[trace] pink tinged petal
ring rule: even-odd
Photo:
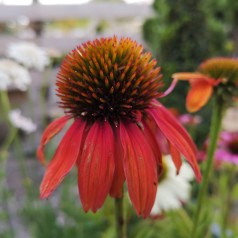
[[[156,160],[150,146],[146,140],[146,139],[139,127],[134,123],[126,123],[126,125],[120,122],[120,136],[122,143],[123,148],[125,152],[123,160],[125,174],[130,198],[135,208],[137,215],[141,215],[145,218],[149,215],[154,203],[155,198],[157,189],[157,181],[158,183]]]
[[[227,150],[219,148],[219,149],[216,150],[214,158],[215,156],[216,160],[230,161],[228,160],[231,158],[230,154]]]
[[[40,197],[43,199],[49,197],[49,196],[61,182],[75,164],[79,154],[83,135],[86,123],[80,119],[76,119],[64,136],[59,145],[53,158],[48,165],[42,182],[40,188]]]
[[[238,155],[232,154],[234,155],[230,155],[232,156],[232,161],[234,164],[238,164]]]
[[[47,128],[45,130],[43,134],[41,139],[40,144],[37,150],[37,156],[39,160],[42,164],[45,164],[44,148],[47,143],[56,135],[62,130],[66,123],[70,118],[69,116],[64,116],[60,118],[55,120],[49,124]]]
[[[161,98],[166,96],[171,93],[174,89],[177,83],[177,81],[178,80],[174,79],[171,84],[165,92],[161,94],[158,98]]]
[[[95,122],[91,127],[86,138],[82,152],[79,162],[78,169],[78,186],[81,200],[83,208],[86,212],[91,208],[94,213],[102,206],[110,190],[113,178],[115,168],[114,157],[114,144],[115,144],[113,132],[111,127],[108,122]]]
[[[197,180],[200,181],[201,179],[201,175],[199,167],[197,163],[196,156],[197,152],[196,147],[194,143],[189,135],[186,131],[179,123],[173,115],[161,105],[162,104],[157,103],[157,108],[155,109],[151,109],[147,110],[147,112],[155,121],[157,125],[165,136],[170,142],[179,152],[183,154],[192,167],[195,173]]]
[[[120,134],[118,126],[115,131],[116,135],[115,136],[116,140],[115,145],[115,156],[114,154],[115,170],[113,180],[110,191],[110,196],[115,198],[122,197],[123,193],[123,186],[125,179],[125,177],[123,163],[124,152],[122,147],[120,139]]]
[[[164,154],[169,154],[169,150],[168,141],[167,139],[159,128],[157,126],[156,131],[156,139],[159,145],[161,152],[161,154],[166,155]]]
[[[204,80],[199,80],[191,84],[191,88],[188,93],[186,100],[186,106],[188,111],[191,112],[195,112],[202,108],[209,100],[213,92],[213,86],[208,82]]]
[[[170,153],[172,158],[173,162],[175,165],[177,172],[178,175],[182,164],[181,156],[179,152],[173,144],[169,142]]]

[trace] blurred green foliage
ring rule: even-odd
[[[143,30],[143,34],[153,53],[158,59],[159,63],[163,66],[164,74],[168,76],[177,71],[194,71],[200,62],[211,56],[228,54],[225,48],[226,38],[226,33],[224,25],[216,18],[207,5],[209,1],[199,0],[155,0],[153,7],[155,11],[155,17],[149,19],[144,23]]]
[[[221,0],[217,1],[213,0],[155,0],[153,6],[155,12],[155,16],[145,21],[143,28],[143,36],[162,69],[163,78],[165,83],[165,89],[171,84],[171,75],[176,72],[194,72],[201,62],[209,58],[217,56],[229,56],[234,50],[234,44],[232,40],[231,33],[234,28],[236,19],[238,23],[238,15],[235,14],[238,9],[238,4],[235,2],[229,5],[229,1]],[[185,105],[185,101],[189,85],[188,82],[182,81],[177,84],[173,92],[167,97],[160,99],[167,107],[176,108],[182,114],[186,112]],[[198,113],[204,119],[194,139],[200,145],[203,143],[208,133],[210,120],[211,108],[211,104],[208,105]]]

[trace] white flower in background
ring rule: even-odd
[[[1,71],[1,68],[0,71],[0,90],[6,90],[7,88],[11,83],[10,78],[5,73]]]
[[[9,117],[12,124],[17,128],[22,130],[28,134],[32,133],[32,132],[36,131],[37,127],[36,126],[32,121],[32,120],[23,116],[22,115],[20,109],[14,109],[9,113]]]
[[[228,109],[227,110],[224,117],[222,122],[222,126],[223,130],[231,132],[237,132],[238,130],[238,122],[237,124],[238,118],[238,107],[232,107]]]
[[[0,59],[0,90],[6,90],[8,86],[12,85],[23,91],[27,90],[28,86],[31,82],[30,74],[29,73],[27,69],[15,62],[11,60],[7,59]]]
[[[50,61],[45,49],[42,48],[31,42],[21,42],[23,43],[18,43],[12,44],[8,47],[7,52],[7,56],[11,58],[24,65],[25,67],[30,68],[34,68],[41,71],[48,65]]]
[[[156,196],[154,205],[151,211],[151,216],[156,216],[161,214],[166,211],[175,209],[179,209],[183,204],[189,200],[191,187],[190,181],[194,180],[194,175],[192,169],[188,164],[184,162],[181,167],[180,171],[178,175],[176,175],[176,169],[174,163],[173,163],[170,155],[168,155],[163,157],[164,172],[161,177],[161,179],[158,184],[158,188]]]

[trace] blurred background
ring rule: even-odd
[[[0,144],[1,148],[0,181],[0,238],[57,238],[80,237],[110,238],[114,237],[113,218],[113,203],[109,197],[102,210],[96,214],[83,214],[78,196],[76,171],[72,172],[48,201],[40,201],[38,188],[44,173],[44,169],[36,158],[36,151],[42,132],[49,122],[63,114],[58,107],[54,86],[58,70],[64,56],[77,45],[96,38],[110,36],[129,37],[137,41],[157,59],[164,75],[165,89],[171,82],[171,74],[180,71],[195,71],[199,64],[206,59],[215,56],[224,56],[237,57],[238,49],[238,2],[233,0],[110,0],[0,0],[0,68],[14,83],[0,84],[1,97],[0,112]],[[128,203],[128,218],[131,224],[129,228],[129,237],[173,237],[172,232],[179,237],[183,237],[183,232],[177,227],[170,226],[170,230],[165,229],[166,220],[156,222],[152,220],[144,222],[140,227],[138,221]],[[194,123],[188,122],[187,126],[199,148],[202,148],[208,133],[210,118],[211,106],[209,105],[193,116],[198,116],[203,123]],[[176,115],[186,114],[185,101],[188,83],[180,83],[170,96],[161,101],[168,107],[176,110]],[[225,130],[238,131],[237,124],[238,116],[236,104],[228,110],[224,123]],[[60,139],[60,135],[47,146],[47,159],[51,158]],[[24,82],[20,77],[24,69],[30,80]],[[0,81],[5,77],[0,74]],[[20,70],[18,66],[25,68]]]

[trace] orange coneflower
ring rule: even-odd
[[[95,212],[102,206],[108,194],[114,197],[122,196],[123,183],[126,181],[130,198],[138,215],[145,217],[149,215],[155,200],[158,178],[161,172],[161,153],[159,137],[164,137],[169,148],[178,173],[181,165],[180,153],[184,155],[193,168],[198,180],[201,176],[195,157],[196,151],[195,145],[185,130],[176,120],[156,99],[168,93],[158,92],[162,87],[160,68],[156,67],[157,61],[151,58],[151,53],[144,53],[142,46],[127,38],[118,39],[114,37],[94,40],[79,46],[67,55],[61,67],[56,84],[61,106],[64,110],[66,115],[54,121],[48,126],[43,134],[38,151],[39,160],[44,161],[43,151],[45,144],[63,128],[68,120],[73,119],[73,122],[60,143],[53,158],[47,167],[46,172],[40,187],[40,198],[47,198],[60,183],[75,164],[78,169],[78,185],[81,202],[85,211],[91,210]]]
[[[185,72],[172,74],[172,78],[179,80],[187,80],[190,82],[191,88],[188,93],[186,101],[186,106],[189,112],[194,112],[201,108],[208,102],[211,97],[214,90],[221,90],[220,94],[223,94],[224,97],[228,96],[229,97],[237,95],[238,78],[238,60],[233,58],[225,58],[220,57],[216,58],[213,58],[206,61],[199,66],[198,72],[192,73]]]

